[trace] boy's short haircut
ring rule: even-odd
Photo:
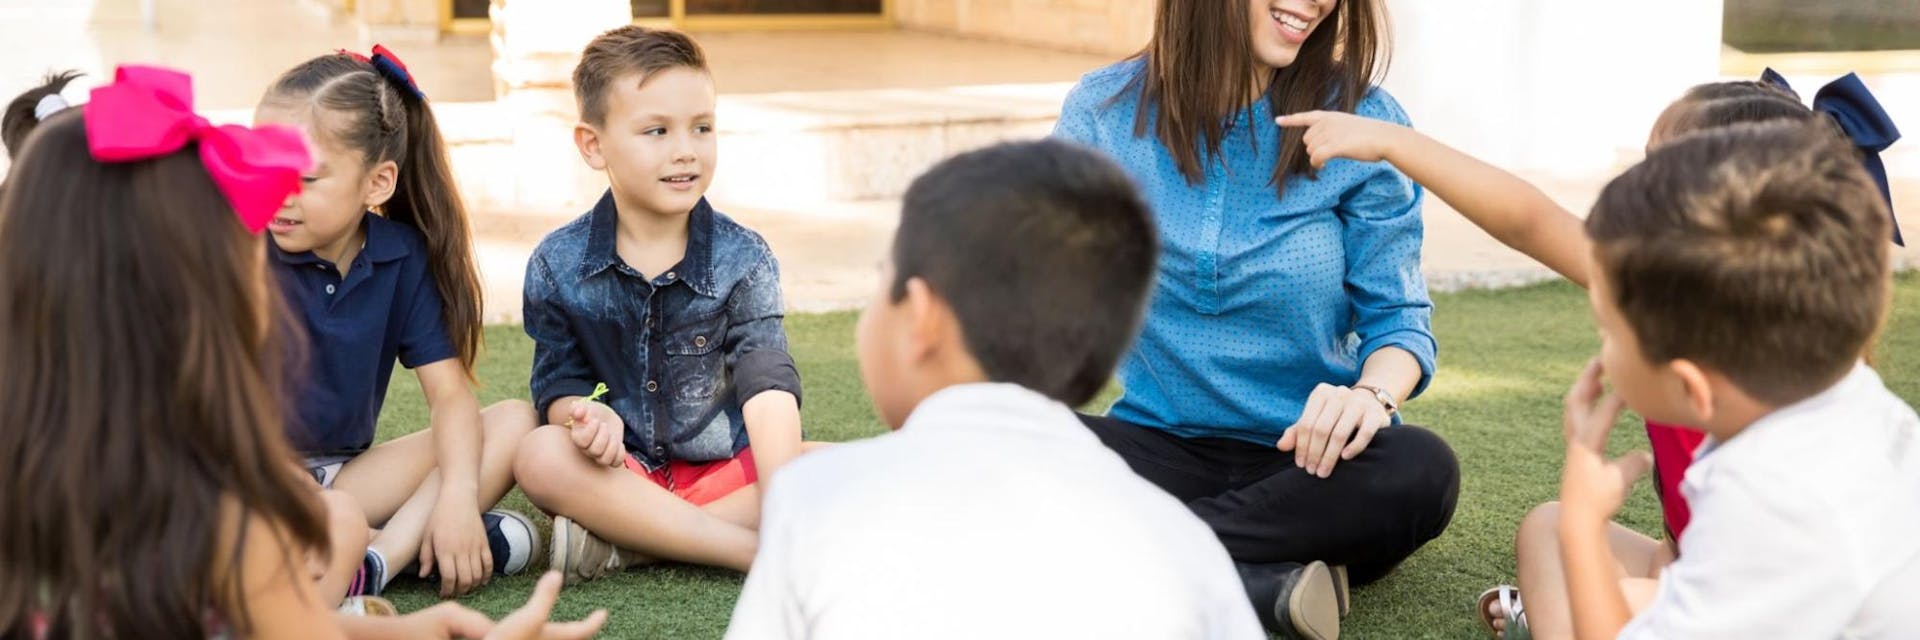
[[[894,268],[891,298],[902,299],[908,279],[921,278],[953,308],[969,350],[992,381],[1018,384],[1072,406],[1090,401],[1108,382],[1121,355],[1129,349],[1139,329],[1157,265],[1158,236],[1147,207],[1126,173],[1099,153],[1067,142],[1047,140],[1001,144],[948,158],[915,180],[906,192],[892,252]]]
[[[703,52],[686,34],[670,30],[651,29],[634,25],[627,25],[610,30],[598,36],[588,44],[573,72],[573,86],[582,121],[596,126],[605,125],[607,95],[613,83],[628,75],[637,75],[642,79],[658,71],[678,67],[684,67],[703,72],[709,71]]]
[[[1884,202],[1853,148],[1831,128],[1816,121],[1733,125],[1684,136],[1651,151],[1645,160],[1606,185],[1585,226],[1595,245],[1595,258],[1616,303],[1651,363],[1687,359],[1714,370],[1757,399],[1779,406],[1796,402],[1825,389],[1845,375],[1861,357],[1883,320],[1890,292],[1888,252],[1890,228]]]

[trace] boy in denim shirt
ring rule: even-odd
[[[530,501],[555,515],[550,564],[572,584],[657,558],[747,570],[758,546],[759,481],[800,452],[799,378],[787,349],[777,263],[762,237],[711,208],[702,195],[710,182],[716,157],[713,84],[700,49],[683,34],[629,26],[607,31],[587,46],[573,76],[582,119],[574,139],[588,165],[607,173],[611,187],[590,212],[547,236],[530,258],[525,281],[524,324],[535,345],[530,391],[546,425],[525,438],[515,460],[515,473]],[[592,397],[603,382],[606,395]]]

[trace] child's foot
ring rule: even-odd
[[[1477,601],[1478,612],[1485,627],[1493,638],[1508,640],[1529,640],[1530,636],[1520,592],[1517,588],[1509,585],[1500,585],[1483,592]]]
[[[565,584],[570,585],[598,578],[606,574],[625,570],[629,565],[628,554],[611,543],[599,538],[577,523],[564,516],[556,516],[553,520],[554,525],[550,566],[550,570],[562,573]]]
[[[386,562],[384,556],[377,551],[370,548],[365,553],[362,564],[348,587],[346,595],[350,597],[361,596],[377,596],[383,591],[388,582]]]
[[[1236,563],[1260,620],[1267,629],[1288,640],[1338,640],[1341,612],[1340,585],[1333,571],[1323,562],[1316,561],[1305,564],[1284,563],[1257,565]]]
[[[497,509],[486,512],[482,517],[493,562],[493,574],[497,576],[515,575],[524,571],[531,565],[534,558],[541,554],[541,540],[532,521],[523,514],[511,510]]]
[[[390,601],[378,596],[360,595],[347,598],[337,609],[339,613],[356,616],[369,617],[385,617],[398,615],[396,607]]]

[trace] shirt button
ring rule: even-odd
[[[669,281],[677,278],[677,274],[671,271],[666,274],[666,277]]]
[[[703,348],[707,343],[707,339],[703,336],[697,336],[694,341],[694,346],[697,348]]]
[[[336,289],[335,285],[331,284],[328,284],[325,289],[327,294],[331,295],[335,293]]]
[[[316,268],[323,271],[327,268],[325,265],[321,264],[316,264]]]
[[[649,392],[656,392],[658,388],[658,385],[656,381],[648,381],[645,386],[646,390]]]

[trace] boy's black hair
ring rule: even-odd
[[[892,298],[900,301],[911,278],[920,278],[954,309],[968,349],[993,381],[1020,384],[1071,406],[1089,402],[1107,383],[1120,356],[1130,347],[1140,326],[1157,266],[1158,237],[1147,207],[1131,180],[1117,165],[1096,152],[1071,143],[1047,140],[1001,144],[947,158],[914,181],[905,194],[901,221],[894,240]]]

